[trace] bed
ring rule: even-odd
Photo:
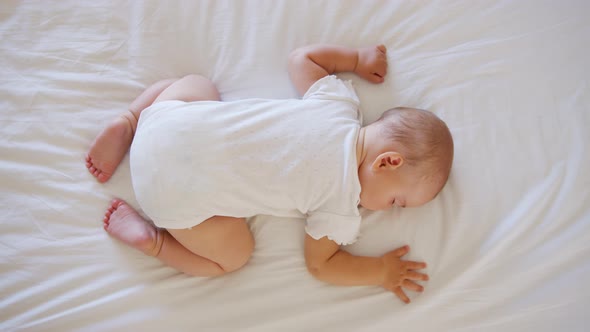
[[[588,331],[590,298],[590,38],[590,2],[529,0],[511,1],[227,1],[12,1],[0,3],[0,331],[283,331]],[[361,211],[364,218],[360,240],[345,249],[355,254],[376,256],[406,244],[412,246],[408,258],[428,262],[424,294],[409,293],[413,303],[406,305],[379,287],[336,287],[315,280],[306,269],[303,257],[304,221],[260,215],[248,221],[257,243],[253,257],[242,270],[216,279],[188,277],[111,239],[102,228],[102,216],[112,197],[120,197],[139,209],[131,186],[128,156],[108,184],[97,183],[84,167],[84,156],[93,138],[147,86],[161,79],[197,72],[214,80],[224,100],[249,98],[297,98],[288,76],[286,61],[290,50],[311,43],[332,43],[355,47],[384,43],[388,47],[389,73],[383,85],[373,85],[346,73],[339,76],[353,81],[361,101],[365,124],[373,121],[386,109],[399,105],[430,109],[447,122],[455,139],[455,159],[449,182],[437,198],[423,207],[375,212]]]

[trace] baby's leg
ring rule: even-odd
[[[203,76],[195,75],[188,75],[180,79],[171,79],[158,82],[146,90],[130,105],[129,110],[120,115],[96,137],[86,157],[86,165],[89,171],[101,182],[108,181],[124,157],[131,144],[140,115],[143,110],[155,102],[166,100],[196,101],[203,100],[219,100],[219,94],[214,84]]]
[[[188,75],[175,82],[167,88],[155,99],[154,103],[167,100],[179,100],[187,102],[211,100],[220,100],[220,96],[215,84],[205,77],[200,75]]]
[[[253,252],[255,244],[253,236],[244,218],[238,218],[219,216],[215,216],[190,229],[168,229],[170,237],[166,237],[158,258],[166,264],[191,275],[210,275],[202,273],[211,261],[218,267],[213,270],[215,275],[223,274],[237,270],[246,264]],[[179,254],[187,250],[192,253],[192,257]],[[202,262],[203,258],[206,262]]]
[[[99,182],[104,182],[108,181],[124,157],[131,144],[135,131],[140,113],[154,102],[158,95],[178,79],[171,79],[158,82],[147,89],[133,101],[128,110],[121,114],[98,135],[93,142],[89,151],[86,156],[86,166],[91,174],[96,177]]]
[[[149,223],[127,204],[120,200],[114,200],[105,214],[104,223],[104,228],[110,235],[139,250],[148,255],[156,257],[166,264],[185,273],[196,276],[217,276],[239,269],[249,260],[254,248],[254,240],[248,226],[243,218],[215,217],[209,219],[191,229],[177,230],[169,230],[157,229]]]

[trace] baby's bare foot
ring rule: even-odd
[[[131,121],[136,121],[131,114],[123,116],[120,116],[98,135],[92,145],[86,157],[86,166],[92,175],[96,177],[99,182],[104,182],[108,181],[124,157],[131,144],[133,136],[133,129]]]
[[[163,231],[156,228],[144,219],[131,207],[121,200],[116,199],[111,202],[111,206],[107,210],[103,221],[105,230],[112,236],[132,247],[137,249],[150,256],[157,256],[161,248],[163,240]]]

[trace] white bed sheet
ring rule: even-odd
[[[193,1],[71,1],[47,2],[14,0],[0,4],[0,331],[46,331],[229,330],[504,331],[587,331],[590,300],[590,97],[589,87],[590,67],[590,1]],[[384,85],[371,85],[352,76],[362,102],[366,122],[374,121],[388,107],[403,105],[431,109],[447,122],[455,137],[456,155],[450,182],[434,201],[421,208],[364,214],[361,240],[347,249],[356,254],[377,255],[407,243],[413,248],[408,257],[428,262],[430,279],[423,294],[412,294],[413,304],[405,305],[378,287],[334,287],[315,280],[307,273],[302,255],[303,221],[260,216],[249,222],[258,243],[253,258],[243,270],[218,279],[190,278],[110,239],[101,226],[102,215],[111,197],[121,197],[137,207],[130,181],[127,158],[108,184],[97,184],[84,167],[83,158],[94,136],[144,88],[160,79],[198,72],[213,79],[225,100],[255,97],[284,98],[297,97],[286,70],[287,54],[296,47],[319,41],[360,47],[380,43],[388,45],[390,70]]]

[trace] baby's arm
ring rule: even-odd
[[[294,50],[290,55],[289,60],[289,71],[291,79],[300,95],[304,95],[311,85],[323,77],[339,72],[354,72],[361,77],[373,83],[382,83],[387,71],[387,66],[386,47],[382,45],[358,49],[331,45],[311,45]]]
[[[409,299],[402,288],[419,292],[423,292],[423,287],[413,281],[419,280],[428,280],[428,275],[415,271],[426,267],[426,263],[407,261],[401,259],[409,250],[408,246],[401,247],[380,257],[355,256],[345,251],[341,250],[339,245],[326,237],[316,240],[306,234],[305,245],[305,258],[308,269],[313,276],[320,280],[337,285],[348,286],[373,285],[381,286],[395,293],[403,302],[410,303]]]

